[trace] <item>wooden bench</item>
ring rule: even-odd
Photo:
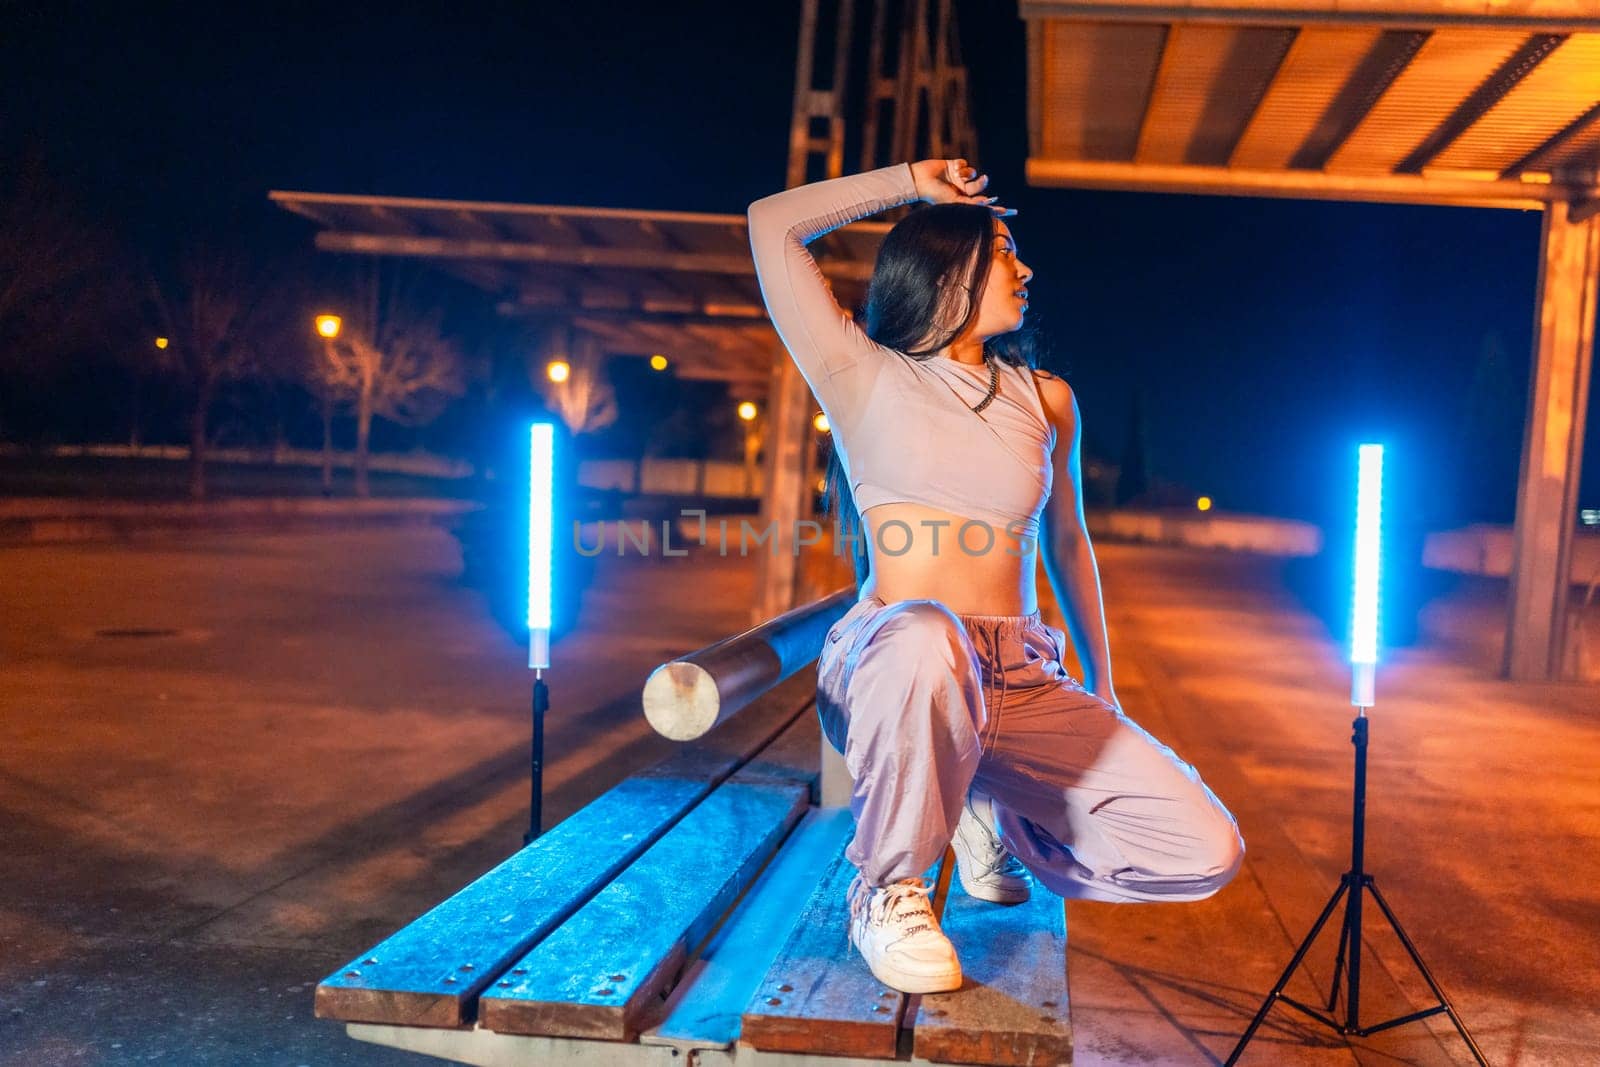
[[[345,1022],[353,1038],[465,1063],[489,1065],[543,1063],[760,1065],[889,1063],[1070,1064],[1064,903],[1039,887],[1024,905],[1004,907],[971,900],[953,879],[950,853],[930,874],[938,880],[934,903],[961,955],[967,980],[957,993],[908,997],[877,983],[848,942],[846,889],[855,871],[843,855],[853,825],[847,808],[821,804],[814,664],[824,634],[854,600],[848,589],[657,669],[644,701],[660,719],[663,695],[703,731],[665,762],[622,782],[457,893],[328,976],[316,990],[316,1015]]]

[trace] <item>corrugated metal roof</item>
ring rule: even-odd
[[[1531,207],[1558,198],[1585,203],[1600,194],[1600,0],[1022,0],[1030,38],[1030,182],[1049,185]]]

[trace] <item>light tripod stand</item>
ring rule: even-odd
[[[1369,723],[1366,713],[1374,704],[1378,638],[1378,597],[1383,469],[1383,445],[1364,444],[1359,447],[1355,538],[1351,660],[1353,666],[1351,703],[1359,709],[1353,724],[1352,742],[1355,748],[1351,865],[1311,929],[1226,1061],[1227,1067],[1234,1065],[1274,1004],[1281,1001],[1345,1036],[1363,1037],[1445,1012],[1479,1064],[1487,1067],[1487,1061],[1415,948],[1364,866],[1367,751]],[[1362,1027],[1359,1016],[1363,895],[1370,894],[1439,1002],[1431,1008]],[[1343,896],[1346,906],[1326,1012],[1288,996],[1283,991]],[[1344,1019],[1335,1017],[1342,977],[1346,979]]]
[[[1354,721],[1352,742],[1356,750],[1351,865],[1313,926],[1226,1061],[1228,1067],[1234,1065],[1276,1001],[1281,1001],[1345,1036],[1364,1037],[1443,1012],[1447,1014],[1479,1065],[1488,1066],[1485,1058],[1378,889],[1372,874],[1364,870],[1364,842],[1366,763],[1369,721],[1362,706]],[[1435,1006],[1372,1025],[1361,1026],[1359,1015],[1363,891],[1371,895],[1438,1001]],[[1326,1013],[1282,992],[1341,900],[1348,894]],[[1347,979],[1343,1021],[1334,1016],[1342,978]]]

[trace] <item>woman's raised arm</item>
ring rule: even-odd
[[[749,234],[757,276],[772,323],[832,423],[842,431],[852,426],[880,365],[882,353],[834,299],[828,283],[806,247],[807,243],[841,226],[920,198],[911,164],[901,164],[797,187],[757,200],[748,207]]]

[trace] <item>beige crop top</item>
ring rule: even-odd
[[[987,394],[989,371],[939,356],[919,360],[874,342],[835,301],[806,243],[842,225],[917,199],[910,166],[902,164],[789,189],[758,200],[748,207],[749,232],[757,275],[771,321],[826,414],[859,512],[892,501],[918,503],[992,524],[998,543],[1003,543],[1006,529],[1038,539],[1042,509],[1051,492],[1055,435],[1029,368],[999,363],[999,386],[994,400],[981,414],[970,410]],[[980,533],[965,539],[974,548],[984,541]]]

